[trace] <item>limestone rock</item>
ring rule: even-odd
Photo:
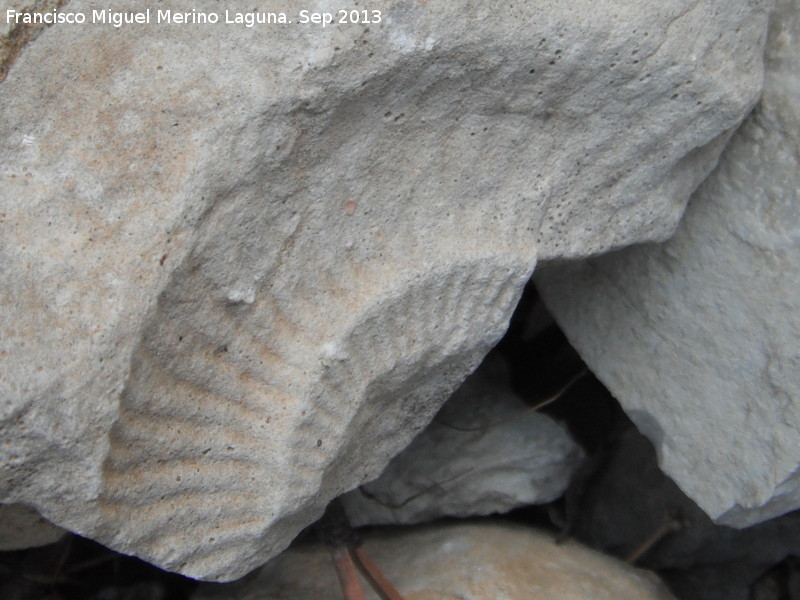
[[[447,402],[430,425],[412,441],[410,445],[391,461],[380,477],[343,496],[342,500],[352,525],[411,523],[423,522],[446,516],[460,517],[501,513],[522,506],[549,502],[561,497],[584,454],[566,430],[545,415],[534,412],[510,390],[501,365],[486,362],[470,376]]]
[[[0,508],[0,551],[14,550],[49,544],[58,541],[66,532],[62,529],[53,525],[45,519],[34,509],[28,506],[20,504],[2,504]]]
[[[800,168],[798,150],[800,143],[800,13],[795,2],[781,1],[772,18],[764,96],[725,151],[716,172],[698,189],[674,238],[661,245],[646,245],[569,265],[550,265],[541,269],[537,281],[542,296],[581,355],[622,404],[637,426],[656,444],[661,466],[715,521],[740,528],[800,507],[800,351]]]
[[[37,37],[48,25],[44,23],[29,23],[21,22],[17,19],[9,20],[7,11],[11,10],[20,14],[33,12],[48,13],[58,9],[69,0],[0,0],[0,84],[4,80],[16,60],[20,55],[25,46]]]
[[[49,520],[115,548],[193,577],[235,579],[277,553],[337,495],[375,477],[421,428],[499,337],[537,257],[574,256],[671,233],[691,190],[711,169],[730,129],[739,123],[759,94],[767,4],[759,0],[659,1],[626,6],[573,0],[515,4],[434,0],[422,3],[376,1],[381,23],[328,26],[300,23],[300,13],[289,12],[290,24],[156,23],[114,26],[110,23],[50,26],[21,48],[0,91],[0,501],[32,503]],[[169,13],[224,14],[217,1],[174,0]],[[92,15],[93,2],[73,0],[61,10]],[[142,11],[141,2],[116,2],[113,11]],[[251,3],[227,3],[230,15],[252,11]]]
[[[550,535],[528,529],[501,524],[482,523],[439,526],[371,535],[365,542],[364,549],[406,600],[482,600],[500,598],[511,600],[564,600],[669,600],[673,598],[654,575],[573,543],[557,544]],[[341,596],[332,562],[326,549],[318,544],[294,547],[264,566],[254,578],[235,584],[201,587],[192,600],[338,600]],[[378,597],[365,585],[365,599],[374,600]]]

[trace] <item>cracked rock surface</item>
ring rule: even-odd
[[[769,4],[758,0],[660,1],[621,7],[614,2],[548,1],[528,4],[376,1],[381,23],[324,28],[294,24],[268,28],[209,25],[116,27],[105,24],[47,27],[20,48],[0,91],[0,501],[29,503],[55,524],[188,576],[214,580],[235,579],[278,553],[339,494],[375,477],[427,422],[500,336],[537,258],[579,257],[638,241],[662,239],[673,231],[690,193],[714,166],[722,146],[756,100],[762,81],[762,48]],[[171,10],[218,11],[218,2],[175,0]],[[61,10],[90,12],[90,2],[73,0]],[[115,10],[141,10],[140,2],[115,2]],[[250,10],[253,6],[233,2],[229,10]]]

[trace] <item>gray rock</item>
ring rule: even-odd
[[[447,402],[431,424],[391,461],[380,477],[343,496],[342,500],[352,525],[418,523],[446,516],[461,517],[502,513],[521,506],[550,502],[561,496],[584,454],[566,430],[549,417],[531,410],[510,390],[501,365],[485,363],[470,376]]]
[[[0,551],[15,550],[49,544],[58,541],[66,532],[61,528],[55,526],[42,517],[36,510],[28,506],[20,504],[1,504],[0,509]]]
[[[725,151],[717,170],[697,191],[675,236],[668,243],[646,245],[568,265],[545,265],[537,275],[538,288],[560,325],[591,368],[616,396],[638,427],[655,443],[662,467],[715,521],[740,528],[800,507],[800,355],[797,348],[800,337],[800,180],[800,77],[796,68],[800,55],[800,18],[796,3],[781,1],[772,18],[764,96]]]
[[[442,525],[376,533],[365,539],[364,549],[405,600],[482,600],[500,598],[511,600],[564,600],[669,600],[673,597],[652,573],[638,569],[574,543],[557,544],[550,535],[530,529],[488,522],[477,524]],[[192,600],[335,600],[341,597],[334,568],[327,550],[318,543],[294,547],[264,566],[253,578],[239,583],[217,586],[201,586]],[[365,599],[377,600],[377,596],[365,585]]]
[[[800,513],[795,512],[743,529],[717,525],[659,469],[652,444],[630,424],[627,429],[616,439],[602,459],[602,468],[594,473],[587,488],[582,491],[579,512],[571,530],[578,540],[591,547],[621,557],[638,556],[636,565],[659,571],[675,593],[684,600],[747,600],[752,597],[751,588],[764,573],[788,556],[800,554]]]
[[[604,3],[546,1],[533,5],[380,1],[381,23],[325,27],[300,23],[247,26],[226,24],[54,25],[20,48],[0,89],[0,454],[0,501],[30,503],[51,521],[120,550],[196,578],[234,579],[278,552],[336,496],[376,476],[424,425],[500,336],[537,256],[576,256],[671,233],[691,190],[710,171],[725,140],[758,97],[767,5],[754,0],[644,2],[623,9]],[[217,2],[175,0],[170,11],[221,12]],[[63,11],[92,14],[89,1],[72,0]],[[141,2],[116,2],[113,10],[142,10]],[[228,11],[251,11],[252,4],[230,3]]]

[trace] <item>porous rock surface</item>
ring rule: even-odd
[[[759,0],[665,1],[631,4],[550,1],[519,4],[381,1],[369,7],[382,11],[381,23],[338,26],[288,25],[54,25],[20,48],[0,89],[0,502],[29,502],[51,521],[115,548],[194,577],[219,580],[236,578],[282,550],[299,530],[319,516],[329,499],[378,475],[498,339],[537,257],[578,256],[671,233],[691,191],[712,168],[731,128],[738,124],[759,95],[767,4]],[[220,12],[218,2],[175,0],[170,11]],[[97,6],[74,0],[61,9],[87,13]],[[115,2],[114,11],[142,10],[141,2]],[[228,11],[252,11],[252,4],[229,3]]]
[[[463,517],[507,512],[517,507],[553,501],[561,496],[583,457],[583,452],[567,431],[550,417],[536,412],[511,391],[506,370],[501,360],[486,360],[448,400],[431,423],[398,455],[391,461],[378,479],[364,484],[340,498],[352,525],[414,523],[433,520],[445,516]]]
[[[546,265],[537,275],[538,288],[562,328],[594,372],[617,397],[634,422],[655,444],[662,468],[717,522],[741,528],[800,507],[800,353],[800,158],[800,75],[796,69],[800,54],[800,12],[794,2],[781,1],[771,19],[764,96],[734,137],[715,171],[697,191],[675,236],[666,243],[645,245],[568,265]]]
[[[68,2],[68,0],[0,0],[0,83],[5,79],[14,63],[26,45],[35,39],[43,31],[49,26],[45,23],[26,23],[14,18],[9,20],[7,11],[12,10],[18,13],[30,13],[34,11],[49,13],[59,8]]]
[[[363,548],[405,600],[482,600],[502,598],[508,600],[612,600],[672,600],[672,596],[654,575],[571,542],[558,545],[551,535],[529,529],[488,522],[425,527],[371,534],[365,541]],[[328,550],[320,544],[306,544],[289,550],[263,567],[257,575],[240,583],[202,587],[192,596],[194,600],[337,600],[341,597],[336,574]],[[379,598],[364,584],[365,599],[375,600]]]

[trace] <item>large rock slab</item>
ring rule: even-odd
[[[229,24],[53,25],[18,47],[0,90],[0,266],[0,501],[32,503],[49,521],[194,578],[233,579],[275,555],[337,495],[375,476],[420,429],[499,337],[537,257],[576,256],[671,233],[691,191],[713,166],[722,145],[760,93],[766,5],[757,0],[663,1],[624,7],[602,3],[545,1],[532,5],[377,2],[381,23],[322,26],[298,23],[248,26]],[[169,8],[194,15],[222,10],[217,2],[177,0]],[[92,15],[89,1],[74,0],[61,10]],[[114,11],[142,10],[141,2],[116,2]],[[233,2],[227,10],[250,12],[253,5]]]
[[[740,528],[800,507],[800,351],[800,163],[800,76],[796,68],[800,55],[800,16],[796,3],[782,1],[773,16],[767,56],[768,68],[763,98],[726,149],[717,170],[698,190],[676,235],[668,243],[647,245],[568,265],[544,266],[537,277],[538,288],[554,315],[587,363],[618,399],[639,428],[655,443],[662,467],[715,521]]]
[[[622,562],[574,543],[558,544],[551,535],[534,530],[497,523],[486,522],[439,526],[375,533],[365,540],[364,549],[405,600],[483,600],[501,598],[509,600],[564,600],[670,600],[674,598],[652,573],[634,568]],[[203,586],[193,595],[193,600],[337,600],[342,597],[328,550],[320,544],[309,544],[293,548],[264,566],[255,576],[238,583],[216,586]],[[365,585],[365,599],[377,600],[377,596]]]
[[[519,507],[554,501],[562,495],[583,458],[583,452],[565,428],[546,415],[535,412],[511,391],[506,366],[493,355],[494,360],[487,359],[448,400],[428,427],[391,461],[380,477],[342,496],[341,501],[353,526],[372,524],[408,524],[429,521],[446,516],[462,517],[503,513]]]

